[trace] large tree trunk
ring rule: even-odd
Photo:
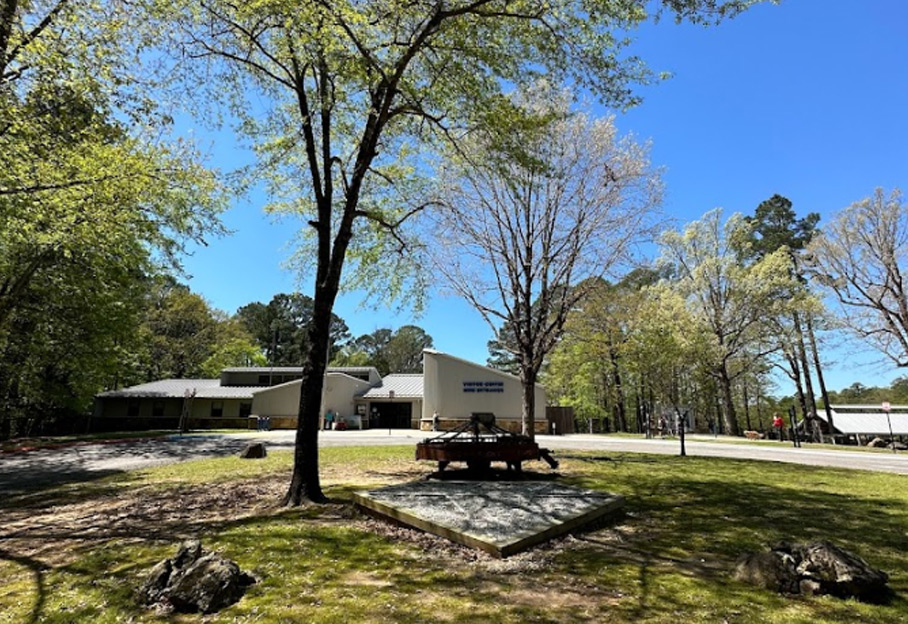
[[[832,436],[833,444],[835,443],[835,434],[833,417],[829,397],[825,383],[814,330],[811,316],[809,314],[806,319],[807,332],[811,349],[814,366],[817,376],[828,424],[830,435]]]
[[[624,391],[622,384],[622,380],[619,367],[619,358],[616,350],[613,346],[609,346],[609,356],[612,376],[612,380],[615,390],[615,410],[616,428],[623,432],[628,432]]]
[[[303,369],[298,410],[299,418],[296,432],[294,454],[294,467],[289,488],[283,502],[290,505],[299,505],[304,500],[323,503],[326,499],[321,489],[319,474],[318,444],[319,422],[321,414],[321,403],[324,379],[327,362],[331,315],[336,290],[332,293],[330,288],[317,287],[313,313],[307,332],[309,343],[309,347]]]
[[[802,413],[806,413],[807,406],[801,378],[801,373],[796,356],[793,354],[786,354],[786,358],[789,364],[790,371],[789,376],[795,384],[798,400]]]
[[[523,390],[522,413],[522,433],[532,439],[535,439],[535,388],[537,377],[537,372],[531,367],[521,365],[520,378]]]
[[[765,431],[762,418],[762,392],[760,384],[758,383],[757,388],[756,407],[758,422],[759,430],[762,434]]]
[[[740,432],[736,417],[736,413],[734,404],[731,379],[728,373],[726,362],[722,361],[718,371],[723,401],[725,430],[728,435],[739,436]]]
[[[748,431],[753,431],[750,418],[749,403],[748,386],[746,378],[743,383],[743,396],[745,415],[746,427]]]
[[[804,339],[804,334],[801,323],[799,314],[794,311],[793,318],[796,330],[797,342],[797,351],[800,364],[804,374],[804,380],[806,393],[807,411],[803,413],[805,422],[805,436],[810,435],[812,441],[816,442],[815,435],[812,433],[816,431],[815,423],[816,417],[816,403]]]

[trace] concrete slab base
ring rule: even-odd
[[[551,482],[528,481],[500,482],[420,481],[354,494],[354,503],[372,513],[487,552],[498,557],[507,557],[542,542],[567,533],[606,516],[619,513],[624,508],[624,499],[620,495],[582,490]]]

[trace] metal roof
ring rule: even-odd
[[[395,398],[423,398],[424,392],[424,376],[421,374],[390,374],[382,379],[381,383],[371,388],[361,396],[365,399],[377,399],[390,398],[393,391]]]
[[[892,434],[897,435],[908,435],[908,406],[893,406],[893,411],[888,414],[882,412],[879,405],[866,406],[850,405],[846,406],[831,406],[835,430],[843,434],[884,435],[888,436],[890,432],[890,422]],[[818,417],[825,422],[827,421],[825,411],[820,411]]]
[[[265,366],[256,366],[252,367],[233,367],[222,369],[222,372],[231,373],[266,373],[271,372],[281,374],[302,374],[303,367],[297,366],[277,366],[273,367]],[[330,366],[326,368],[326,372],[357,373],[368,373],[376,369],[370,366],[350,367],[334,367]]]
[[[226,399],[235,399],[252,398],[252,392],[258,387],[220,386],[219,379],[165,379],[111,391],[100,393],[99,398],[183,398],[189,393],[195,392],[195,398]]]

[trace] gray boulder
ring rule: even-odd
[[[236,563],[214,554],[209,554],[200,558],[179,575],[171,582],[165,596],[176,611],[191,612],[212,613],[220,610],[240,600],[244,594],[247,587],[255,583],[255,579],[242,571]]]
[[[235,603],[244,595],[246,588],[256,582],[255,578],[241,570],[237,564],[214,553],[204,554],[199,541],[193,540],[181,545],[175,557],[161,561],[151,570],[139,591],[139,601],[146,606],[155,606],[167,611],[213,613]]]
[[[791,556],[773,551],[752,553],[741,558],[736,564],[733,575],[736,580],[744,582],[772,591],[783,593],[798,593],[799,580],[796,570],[795,562]]]
[[[248,444],[239,455],[240,458],[246,458],[257,459],[266,457],[267,453],[264,443],[258,442]]]
[[[870,602],[884,601],[889,595],[888,576],[885,572],[874,568],[861,558],[827,541],[821,541],[804,545],[779,542],[767,552],[759,552],[744,556],[736,564],[733,576],[737,580],[782,593],[827,594],[844,598],[851,597]]]
[[[174,567],[178,569],[184,569],[192,564],[202,556],[202,548],[200,540],[187,540],[181,544],[174,558],[171,560]]]
[[[165,589],[173,571],[171,560],[165,559],[154,566],[139,590],[139,599],[142,604],[149,605],[157,603]]]
[[[888,575],[883,571],[873,568],[862,558],[827,541],[820,541],[799,548],[797,572],[802,579],[813,583],[811,593],[820,594],[829,594],[845,598],[852,597],[867,601],[874,601],[884,596],[888,591]]]

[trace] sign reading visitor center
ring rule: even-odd
[[[468,393],[504,393],[504,383],[500,381],[463,381],[463,392]]]

